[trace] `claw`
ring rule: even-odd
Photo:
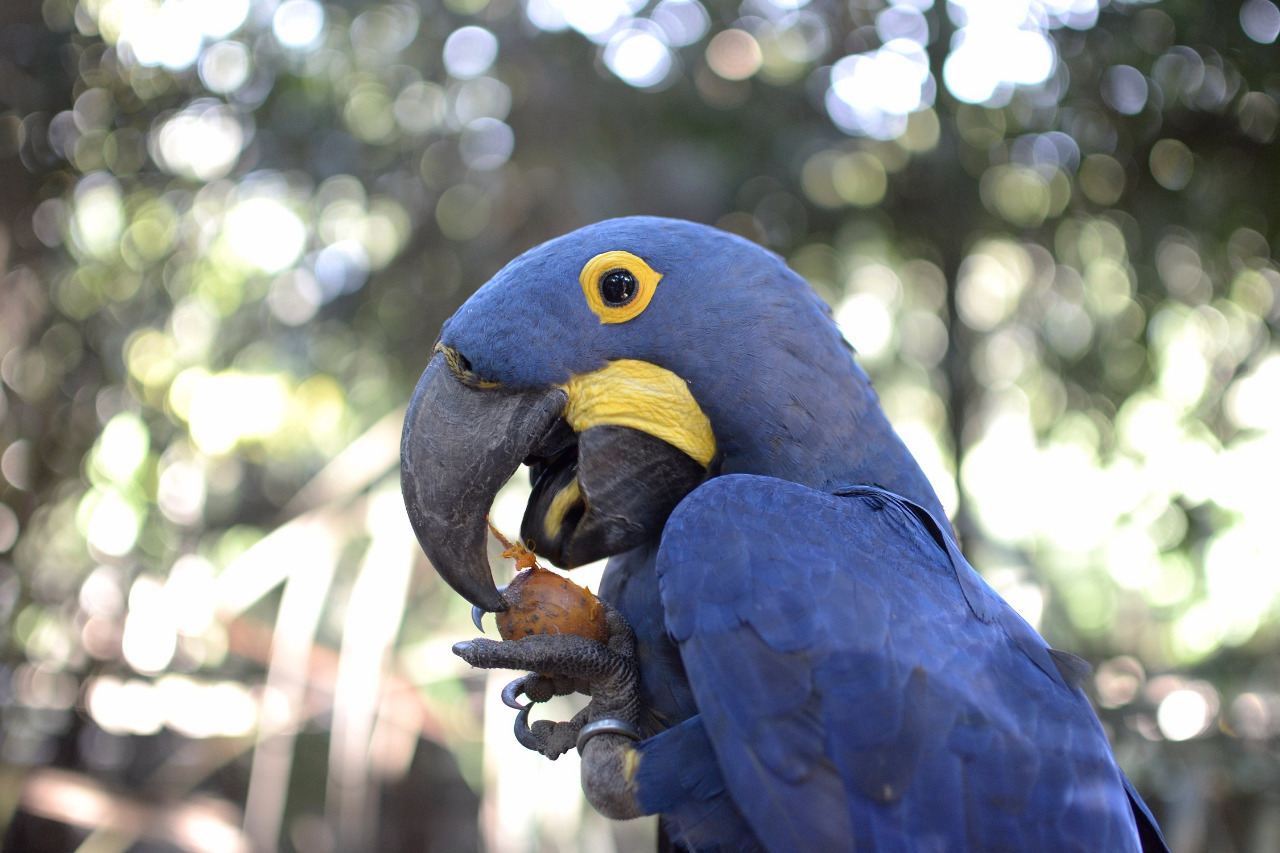
[[[501,694],[502,701],[508,707],[522,712],[531,706],[519,703],[518,697],[523,693],[528,681],[536,676],[528,675],[514,680],[505,686]]]
[[[486,612],[488,612],[477,606],[473,605],[471,614],[473,623],[480,632],[484,634],[484,628],[482,623],[482,619]],[[498,592],[500,595],[504,594],[509,584],[497,587]]]
[[[517,715],[514,726],[514,733],[518,742],[527,749],[538,752],[542,752],[542,744],[535,734],[531,730],[529,724],[531,705],[523,707]]]

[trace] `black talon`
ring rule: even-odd
[[[514,733],[517,740],[522,746],[533,751],[541,752],[542,745],[538,738],[531,730],[528,721],[532,705],[523,707],[517,715],[514,726]]]
[[[502,701],[508,707],[520,711],[524,711],[528,709],[532,703],[528,705],[521,704],[517,698],[523,693],[527,683],[530,679],[537,676],[527,675],[512,681],[503,688],[501,695]]]
[[[484,628],[482,622],[483,617],[487,611],[478,606],[473,605],[472,610],[472,619],[473,623],[480,632],[484,634]],[[499,595],[503,594],[509,585],[505,585],[497,587]]]

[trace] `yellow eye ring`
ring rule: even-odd
[[[622,251],[608,251],[593,257],[582,269],[579,278],[588,305],[603,323],[621,323],[633,319],[646,309],[662,276],[636,255]]]

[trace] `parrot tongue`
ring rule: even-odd
[[[629,427],[608,424],[587,428],[578,437],[577,445],[532,462],[535,482],[521,527],[521,538],[537,554],[564,568],[571,568],[634,548],[659,535],[666,519],[682,498],[707,478],[707,469],[680,449],[645,432]]]

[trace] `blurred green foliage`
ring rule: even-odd
[[[482,683],[455,666],[447,645],[470,631],[464,607],[420,563],[397,499],[398,416],[444,317],[520,250],[597,219],[644,212],[712,222],[777,250],[824,295],[876,381],[891,417],[934,481],[977,567],[1053,642],[1095,662],[1094,696],[1123,763],[1146,792],[1177,851],[1270,851],[1280,847],[1279,545],[1272,529],[1280,511],[1280,319],[1277,7],[1273,2],[1052,2],[572,0],[342,0],[9,0],[0,12],[0,699],[6,849],[419,849],[475,848],[476,787],[494,802],[495,766],[481,751]],[[632,842],[574,814],[529,836],[593,851]],[[223,832],[201,842],[145,823],[150,808]],[[78,817],[58,810],[59,792],[99,798],[105,809]],[[484,820],[491,850],[514,848],[492,807]]]

